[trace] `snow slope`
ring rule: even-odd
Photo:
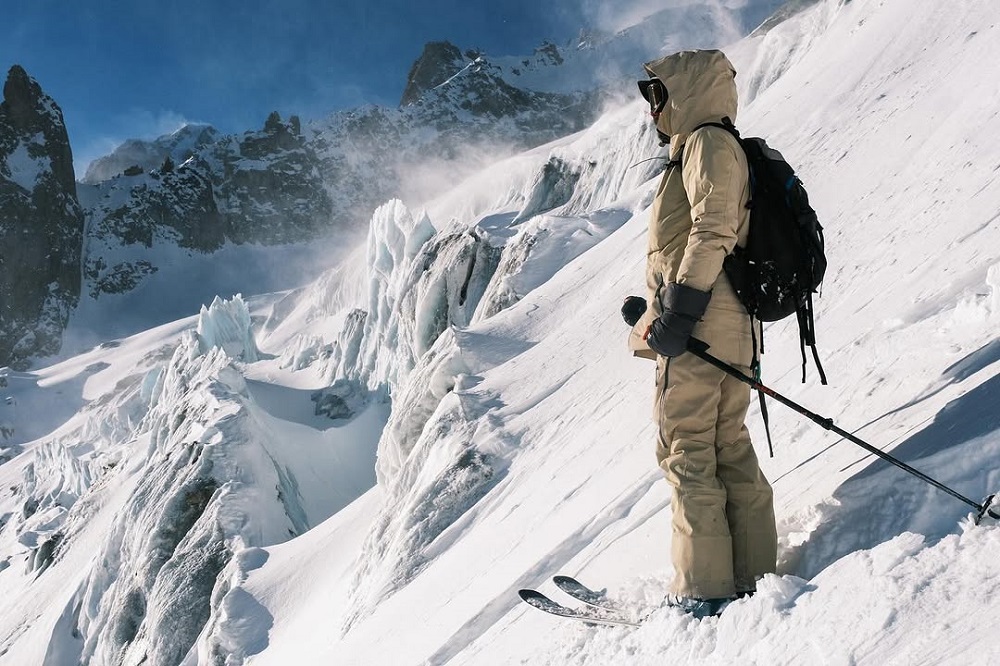
[[[793,663],[809,660],[881,663],[990,663],[1000,648],[989,631],[961,630],[959,619],[987,613],[997,578],[987,556],[999,537],[992,527],[965,532],[959,525],[968,508],[778,407],[771,409],[778,456],[763,463],[776,488],[782,545],[780,575],[761,582],[761,593],[722,618],[698,624],[658,607],[668,579],[668,491],[652,464],[649,365],[624,358],[617,304],[641,285],[643,227],[651,184],[595,203],[636,216],[583,256],[569,262],[509,309],[454,334],[466,370],[406,455],[400,497],[374,518],[378,525],[447,477],[447,466],[474,451],[492,471],[465,512],[424,545],[418,565],[384,545],[395,537],[410,554],[419,525],[380,530],[361,549],[360,576],[346,613],[339,593],[327,598],[317,625],[313,608],[277,620],[268,648],[248,663],[280,663],[307,655],[338,663],[654,663],[661,659]],[[787,323],[769,327],[765,378],[783,391],[978,500],[1000,482],[995,468],[1000,450],[995,333],[998,313],[998,148],[986,138],[997,108],[996,28],[985,4],[944,10],[934,3],[825,2],[777,28],[732,48],[746,97],[755,97],[739,124],[772,140],[799,168],[828,232],[832,270],[820,302],[821,347],[833,387],[798,386],[798,353]],[[516,588],[540,583],[559,570],[578,574],[655,613],[638,632],[570,626],[517,604]],[[514,162],[470,182],[429,210],[432,222],[458,208],[455,219],[489,221],[516,207],[503,199]],[[602,133],[615,145],[638,132],[626,113],[610,117],[555,155],[592,155]],[[278,604],[267,566],[247,582],[253,596]],[[302,552],[303,578],[310,579],[313,553]],[[580,216],[585,209],[568,204],[559,213]],[[339,624],[349,630],[339,639],[330,632]]]
[[[192,318],[107,344],[34,373],[10,374],[0,479],[0,664],[334,664],[996,663],[1000,644],[989,623],[1000,582],[995,560],[1000,525],[971,526],[968,507],[776,405],[770,410],[777,457],[761,461],[775,488],[780,544],[779,571],[718,618],[697,622],[661,605],[669,577],[669,489],[654,464],[651,363],[628,357],[618,308],[624,295],[642,292],[646,219],[662,160],[641,161],[661,154],[638,102],[612,111],[588,130],[497,164],[417,211],[395,200],[375,212],[366,248],[307,287],[286,293],[218,301]],[[743,131],[765,136],[797,166],[826,230],[831,268],[818,307],[819,346],[832,385],[799,384],[799,351],[788,321],[768,326],[763,379],[771,386],[977,501],[1000,486],[1000,146],[989,138],[1000,109],[1000,32],[989,2],[825,1],[726,50],[740,71]],[[531,585],[557,596],[547,578],[561,571],[608,590],[648,620],[637,630],[587,627],[544,615],[518,601],[516,589]],[[748,420],[757,443],[764,438],[755,406]]]

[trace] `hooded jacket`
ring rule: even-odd
[[[736,121],[737,99],[734,67],[721,51],[683,51],[646,64],[645,70],[664,84],[669,98],[656,123],[659,130],[670,137],[670,164],[656,191],[648,233],[647,280],[649,309],[637,328],[647,324],[662,313],[661,297],[666,283],[675,282],[712,294],[707,310],[692,335],[709,344],[714,355],[730,363],[749,367],[754,353],[751,320],[722,269],[723,260],[738,244],[745,245],[749,228],[749,173],[745,153],[735,138],[723,128],[697,126],[709,122]]]

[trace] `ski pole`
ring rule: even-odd
[[[981,505],[894,457],[878,449],[836,425],[832,419],[823,417],[807,409],[766,386],[759,381],[743,373],[734,367],[708,353],[709,345],[695,338],[690,338],[686,349],[698,357],[748,385],[752,388],[774,399],[813,421],[825,429],[833,432],[865,449],[871,453],[973,507],[978,511],[974,523],[978,525],[986,514],[995,519],[1000,519],[1000,515],[989,508],[995,495],[989,495]]]

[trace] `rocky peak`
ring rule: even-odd
[[[256,159],[266,159],[282,152],[303,148],[304,140],[301,134],[301,126],[299,118],[293,115],[289,118],[288,122],[284,122],[277,111],[272,111],[265,121],[262,131],[245,133],[240,143],[240,151],[243,155]]]
[[[75,194],[75,182],[71,149],[61,110],[54,100],[45,94],[38,83],[19,65],[14,64],[10,69],[3,90],[3,101],[0,105],[0,151],[12,149],[21,139],[37,145],[43,144],[52,164],[52,174],[62,188]]]
[[[152,141],[135,139],[126,140],[110,154],[99,158],[90,163],[81,182],[89,184],[96,184],[110,179],[121,174],[130,167],[137,166],[147,173],[160,167],[168,158],[176,165],[180,165],[203,148],[219,140],[221,135],[214,127],[204,124],[187,124],[170,134],[161,136]]]
[[[76,304],[80,291],[80,258],[82,247],[83,214],[77,198],[70,146],[61,110],[21,66],[15,65],[10,70],[3,89],[4,99],[0,106],[0,268],[0,366],[26,367],[31,357],[58,352],[69,311]]]
[[[8,72],[8,77],[3,87],[4,103],[4,108],[12,128],[20,130],[29,130],[38,116],[38,109],[43,96],[41,88],[26,72],[20,65],[13,65]]]
[[[410,70],[400,104],[401,108],[418,100],[422,94],[446,81],[464,68],[467,63],[461,51],[454,45],[446,41],[426,43],[422,54],[414,63]]]

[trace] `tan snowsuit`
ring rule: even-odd
[[[670,158],[682,162],[667,169],[658,187],[649,226],[647,272],[649,310],[637,329],[662,312],[661,294],[666,284],[673,281],[712,294],[707,310],[692,335],[709,344],[713,354],[749,374],[754,351],[750,319],[722,269],[723,259],[738,243],[745,244],[748,231],[748,168],[745,155],[735,138],[720,127],[695,128],[702,123],[736,119],[737,97],[733,66],[721,51],[693,51],[678,53],[646,64],[647,71],[665,85],[669,97],[656,126],[670,138]],[[672,593],[702,599],[727,597],[754,589],[757,577],[776,569],[776,535],[771,487],[761,471],[744,421],[750,398],[749,387],[688,352],[675,358],[658,358],[656,409],[658,425],[657,459],[674,491],[672,557],[676,573]]]

